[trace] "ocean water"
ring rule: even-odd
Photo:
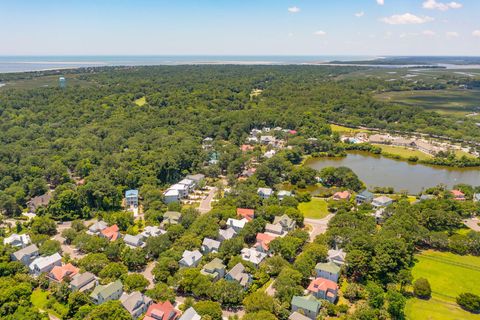
[[[170,56],[0,56],[0,73],[23,72],[86,67],[111,66],[131,66],[154,65],[171,65],[194,64],[229,64],[262,65],[303,64],[313,64],[326,63],[333,61],[371,60],[377,58],[370,56],[212,56],[175,56]]]

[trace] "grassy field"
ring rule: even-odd
[[[470,90],[449,89],[445,90],[413,91],[391,92],[383,93],[376,96],[378,99],[403,105],[414,106],[419,106],[425,109],[438,112],[443,114],[447,114],[463,116],[471,113],[480,108],[480,90]]]
[[[471,292],[476,294],[480,294],[480,257],[466,256],[462,256],[449,253],[430,251],[426,251],[416,256],[417,262],[412,272],[415,279],[422,277],[427,278],[431,284],[432,292],[432,298],[427,301],[413,298],[408,301],[405,311],[408,319],[415,320],[432,320],[463,319],[467,320],[474,319],[479,319],[479,316],[467,312],[458,307],[455,302],[456,297],[461,293],[466,292]]]
[[[330,125],[333,132],[336,132],[346,134],[354,134],[362,132],[369,132],[368,130],[351,128],[346,127],[338,125],[332,124]]]
[[[145,105],[146,101],[146,97],[142,97],[140,98],[136,100],[135,99],[135,103],[137,106],[141,106]]]
[[[328,215],[328,208],[326,200],[318,198],[311,198],[313,199],[309,202],[304,202],[300,203],[299,208],[300,212],[301,211],[305,218],[317,219],[321,219]]]
[[[432,157],[420,151],[416,150],[414,150],[402,147],[386,145],[376,145],[382,149],[382,152],[386,152],[391,154],[398,155],[403,158],[407,159],[412,156],[417,156],[419,160],[424,160],[431,159]]]

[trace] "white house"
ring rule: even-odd
[[[237,233],[232,227],[225,229],[220,229],[219,231],[219,235],[218,240],[221,242],[234,238],[237,234]]]
[[[10,245],[13,247],[19,247],[23,248],[30,244],[31,242],[30,236],[27,234],[22,234],[20,235],[16,234],[12,234],[12,235],[8,237],[3,240],[4,245]]]
[[[188,186],[186,185],[177,183],[171,186],[170,186],[169,190],[177,190],[179,193],[180,198],[186,198],[188,195],[190,191]]]
[[[165,191],[164,196],[164,202],[167,204],[174,202],[179,202],[180,200],[180,192],[177,190],[171,189],[169,189]]]
[[[254,266],[258,267],[263,260],[267,257],[267,254],[258,251],[254,248],[243,248],[241,251],[241,255],[243,260],[251,262]]]
[[[140,234],[135,236],[127,234],[123,237],[123,239],[124,243],[131,248],[141,248],[145,246],[145,244],[143,240],[143,236]]]
[[[241,219],[241,220],[230,218],[229,218],[226,223],[227,226],[233,228],[237,233],[244,228],[246,223],[248,223],[248,220],[244,218]]]
[[[221,242],[219,241],[208,238],[204,238],[202,245],[201,250],[203,254],[215,253],[219,251],[219,249]]]
[[[386,196],[379,196],[381,197],[374,198],[371,204],[375,207],[386,207],[392,204],[394,200]]]
[[[35,259],[39,256],[39,251],[38,247],[34,244],[32,244],[15,252],[11,254],[11,257],[12,261],[18,261],[27,266]]]
[[[185,250],[182,256],[182,258],[179,262],[180,267],[194,267],[198,266],[199,263],[202,258],[202,254],[200,251],[196,250],[195,251]]]
[[[266,199],[273,195],[273,190],[270,188],[258,188],[257,193],[261,198]]]
[[[59,266],[63,265],[61,260],[62,258],[59,253],[56,253],[50,256],[36,258],[29,266],[30,272],[36,276],[40,275],[42,273],[47,273],[51,271],[55,266]]]

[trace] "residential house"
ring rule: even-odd
[[[201,316],[197,313],[193,307],[191,307],[186,310],[185,311],[179,319],[180,320],[201,320]]]
[[[270,234],[276,236],[283,236],[284,234],[282,226],[279,224],[275,224],[267,223],[265,227],[265,233]]]
[[[333,281],[337,283],[340,275],[341,269],[338,265],[332,262],[328,262],[326,263],[318,263],[315,267],[316,277],[323,278]]]
[[[262,199],[267,199],[271,196],[273,195],[273,190],[270,188],[258,188],[257,193]]]
[[[321,305],[321,303],[314,297],[310,295],[305,297],[299,296],[293,296],[291,302],[291,312],[297,312],[302,313],[311,320],[315,320],[318,316]]]
[[[374,197],[373,193],[372,193],[367,190],[363,190],[363,191],[356,195],[356,200],[357,204],[367,203],[371,203],[372,202]]]
[[[166,301],[162,303],[151,304],[149,307],[143,320],[177,320],[180,316],[180,312],[174,309],[173,305],[168,301]]]
[[[372,204],[373,207],[387,207],[393,203],[393,199],[390,198],[386,196],[379,196],[381,197],[374,198],[371,204]]]
[[[268,234],[262,233],[258,233],[256,237],[256,243],[254,247],[257,251],[262,252],[266,254],[271,254],[270,248],[269,246],[270,242],[274,240],[275,236]]]
[[[293,195],[291,191],[284,190],[280,190],[277,194],[277,198],[281,201],[286,197],[291,197]]]
[[[186,179],[182,179],[178,184],[185,185],[187,188],[189,193],[190,192],[194,190],[196,185],[195,182],[195,181],[185,178]]]
[[[129,294],[127,293],[123,293],[120,298],[120,302],[125,309],[129,312],[133,319],[137,319],[138,318],[147,311],[148,307],[153,303],[152,299],[151,299],[140,292],[136,291]]]
[[[96,222],[90,226],[87,232],[87,234],[92,235],[99,235],[101,231],[107,228],[108,226],[108,224],[106,222],[102,221],[98,221]]]
[[[248,221],[250,221],[254,219],[254,210],[252,209],[241,208],[237,208],[237,216],[244,218]]]
[[[204,266],[201,271],[202,274],[210,276],[216,281],[223,278],[225,275],[226,266],[224,265],[222,260],[218,258],[215,258]]]
[[[11,257],[12,261],[18,261],[25,265],[26,266],[30,265],[31,262],[38,257],[39,257],[39,251],[38,247],[34,244],[32,244],[15,252],[11,254]]]
[[[284,215],[275,217],[273,223],[275,225],[281,225],[282,227],[283,232],[289,232],[295,229],[296,225],[296,221],[289,217],[288,215],[284,214]]]
[[[258,267],[263,260],[267,257],[267,254],[258,251],[254,248],[243,248],[241,251],[241,256],[243,260],[251,262],[255,267]]]
[[[259,141],[259,139],[258,138],[254,136],[249,136],[251,137],[247,137],[246,141],[249,143],[258,143]]]
[[[435,199],[435,196],[430,194],[422,194],[419,199],[421,201],[423,201]]]
[[[454,200],[460,201],[464,201],[466,200],[465,195],[462,191],[458,190],[451,190],[451,194],[453,195]]]
[[[164,202],[167,204],[169,204],[173,202],[179,202],[180,200],[180,192],[177,190],[169,189],[165,191],[163,195],[164,195]]]
[[[248,220],[244,218],[241,219],[241,220],[230,218],[228,218],[226,224],[227,226],[232,228],[234,229],[236,233],[240,232],[244,227],[247,222],[248,224]]]
[[[127,190],[125,194],[125,199],[126,207],[138,207],[139,201],[139,194],[138,190]]]
[[[196,187],[198,187],[205,179],[205,175],[203,174],[190,174],[192,175],[187,175],[186,178],[187,179],[194,181]]]
[[[34,260],[30,264],[29,266],[30,272],[36,276],[40,275],[42,273],[47,273],[51,271],[55,266],[61,266],[62,262],[61,260],[62,258],[59,253],[56,253],[50,256],[40,257],[39,257]]]
[[[265,152],[263,156],[268,159],[272,158],[274,155],[275,157],[276,151],[272,149],[273,150],[270,150],[266,152]]]
[[[47,206],[49,202],[52,197],[52,192],[48,192],[44,194],[33,198],[28,201],[27,204],[29,211],[35,213],[38,208]]]
[[[226,274],[225,279],[231,281],[237,281],[241,286],[245,288],[245,289],[249,287],[252,281],[252,277],[249,273],[245,272],[245,268],[242,263],[238,263]]]
[[[180,267],[197,267],[199,263],[202,258],[202,254],[201,252],[197,250],[191,251],[186,249],[183,253],[182,258],[179,262]]]
[[[243,152],[253,151],[254,150],[254,146],[246,144],[243,144],[240,149],[241,149],[242,153]]]
[[[179,194],[180,199],[186,198],[190,192],[189,187],[183,184],[178,184],[178,183],[173,185],[167,190],[177,190]]]
[[[274,144],[276,142],[276,138],[274,136],[270,136],[268,135],[266,136],[261,136],[260,139],[260,143],[267,145],[270,144]]]
[[[72,277],[72,281],[70,283],[70,287],[72,291],[77,291],[84,292],[94,288],[97,284],[97,280],[94,274],[93,274],[89,272],[84,272],[86,273],[78,273]]]
[[[141,248],[145,246],[145,242],[143,240],[144,238],[142,234],[137,235],[133,236],[133,235],[126,234],[123,238],[124,243],[131,248]]]
[[[159,225],[163,228],[165,226],[176,224],[180,223],[181,215],[181,213],[180,212],[170,211],[166,211],[163,216],[163,220],[161,224]]]
[[[62,266],[54,266],[47,276],[50,280],[60,283],[61,282],[66,278],[72,279],[74,276],[78,274],[80,270],[76,267],[74,266],[70,263],[69,263]]]
[[[332,199],[336,201],[346,201],[350,200],[351,196],[350,192],[346,190],[341,192],[337,192],[333,195]]]
[[[93,291],[90,295],[91,300],[92,299],[93,303],[98,305],[108,301],[115,300],[119,299],[123,292],[123,286],[120,280],[104,285],[97,285]]]
[[[346,258],[346,254],[343,250],[343,249],[332,249],[328,250],[328,255],[327,260],[332,262],[340,266],[344,265],[345,263]]]
[[[156,237],[166,233],[166,231],[157,226],[146,226],[141,234],[144,237],[142,238]]]
[[[297,312],[294,312],[289,316],[288,320],[311,320],[311,319],[305,316],[304,315]]]
[[[102,237],[106,238],[111,241],[114,241],[120,238],[121,236],[118,226],[115,224],[102,230],[100,233]]]
[[[336,298],[337,300],[338,287],[337,283],[327,279],[319,277],[311,281],[311,282],[307,289],[309,293],[318,299],[323,299],[328,301],[331,303],[335,303]]]
[[[221,242],[234,238],[237,234],[237,232],[232,228],[230,227],[226,229],[220,229],[219,232],[218,240]]]
[[[204,254],[214,253],[218,253],[221,242],[219,241],[208,238],[204,238],[201,248],[201,252]]]
[[[373,216],[375,218],[376,224],[381,224],[384,222],[385,218],[385,207],[380,207],[374,212],[370,215]]]
[[[9,245],[13,247],[19,247],[24,248],[31,243],[30,235],[26,234],[22,234],[20,235],[16,234],[12,234],[11,236],[4,238],[3,243],[5,245]]]
[[[475,202],[479,202],[480,200],[480,193],[475,193],[473,196],[473,201]]]

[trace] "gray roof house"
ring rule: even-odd
[[[102,221],[98,221],[96,222],[90,226],[87,232],[87,234],[94,235],[99,235],[101,231],[107,228],[108,226],[108,224],[106,222]]]
[[[215,258],[210,262],[205,265],[204,266],[201,271],[202,274],[210,276],[216,281],[224,277],[225,275],[226,266],[224,265],[222,260],[218,258]]]
[[[277,198],[281,201],[286,197],[290,197],[292,196],[292,192],[290,191],[284,190],[280,190],[277,194]]]
[[[148,308],[153,302],[150,298],[137,291],[127,294],[129,293],[123,293],[119,299],[123,307],[129,312],[133,319],[136,319],[146,312]]]
[[[202,253],[205,254],[214,253],[219,251],[219,249],[221,242],[219,241],[208,238],[204,238],[201,249]]]
[[[193,307],[191,307],[187,309],[178,320],[201,320],[201,316],[197,313]]]
[[[245,289],[248,288],[252,281],[251,275],[245,272],[245,267],[240,263],[236,265],[226,274],[225,279],[231,281],[236,281],[240,283]]]
[[[4,238],[3,243],[5,245],[10,245],[13,247],[19,247],[23,248],[30,244],[31,242],[30,236],[27,234],[23,234],[19,235],[14,233],[8,237]]]
[[[254,248],[243,248],[241,251],[241,256],[243,260],[251,262],[254,266],[258,267],[263,260],[267,257],[267,254],[258,251]]]
[[[258,188],[257,193],[261,198],[266,199],[273,195],[273,190],[270,188]]]
[[[92,293],[90,295],[91,300],[92,298],[93,303],[98,305],[111,300],[116,300],[120,298],[123,292],[123,286],[120,280],[118,280],[105,285],[100,285],[96,286]]]
[[[200,251],[196,250],[195,251],[185,250],[182,256],[182,258],[179,262],[180,267],[194,267],[198,266],[199,263],[202,258],[202,254]]]
[[[265,233],[270,234],[279,235],[283,235],[283,229],[281,225],[279,224],[275,224],[267,223],[265,227]]]
[[[180,221],[181,217],[181,213],[180,212],[170,211],[166,211],[163,216],[163,220],[160,226],[163,227],[166,225],[178,224]]]
[[[329,262],[325,263],[318,263],[315,268],[316,276],[316,277],[323,278],[333,281],[337,283],[340,275],[341,268],[336,264],[332,262]]]
[[[219,232],[218,240],[221,242],[234,238],[237,234],[237,232],[232,228],[230,227],[226,229],[220,229]]]
[[[307,317],[302,314],[301,314],[297,312],[293,312],[289,317],[288,320],[309,320],[311,319]]]
[[[97,284],[97,280],[94,274],[93,274],[89,272],[84,272],[86,273],[80,273],[73,276],[71,281],[70,283],[70,287],[72,291],[78,291],[82,292],[87,291],[94,288]]]
[[[298,312],[299,310],[303,314],[310,319],[314,320],[317,318],[321,305],[317,299],[312,296],[300,297],[302,296],[293,296],[291,302],[291,312]]]
[[[284,232],[289,232],[296,228],[296,221],[289,217],[288,215],[284,214],[284,215],[275,217],[274,220],[273,224],[279,224],[281,225]]]
[[[123,239],[125,244],[130,247],[133,248],[140,248],[145,246],[145,244],[143,241],[143,236],[140,234],[135,236],[127,234],[123,237]]]
[[[55,266],[59,266],[63,265],[61,260],[62,258],[59,253],[55,253],[55,254],[48,256],[43,257],[39,257],[34,260],[30,264],[29,266],[30,272],[36,276],[40,275],[42,273],[47,273],[51,271]]]
[[[356,195],[356,200],[357,204],[367,203],[371,203],[373,200],[374,196],[375,195],[367,190],[363,190],[363,191]]]
[[[38,247],[34,244],[31,245],[26,247],[15,252],[11,254],[11,257],[12,261],[18,261],[27,266],[35,259],[39,256],[39,251]]]
[[[188,175],[184,178],[194,181],[197,186],[201,182],[205,179],[205,175],[203,174],[191,174],[193,175]]]
[[[386,196],[379,196],[381,197],[374,198],[371,204],[375,207],[386,207],[392,204],[394,200]]]
[[[154,237],[159,236],[166,233],[166,231],[157,226],[146,226],[141,234],[144,237],[142,238]]]
[[[329,251],[328,249],[328,255],[327,260],[332,262],[338,265],[339,266],[341,266],[345,264],[346,254],[343,250],[344,249],[337,249],[339,250],[334,249],[330,249]]]
[[[52,197],[52,192],[48,192],[44,194],[33,198],[28,201],[27,204],[29,211],[35,213],[38,208],[47,206],[49,202]]]
[[[473,201],[475,202],[479,202],[480,200],[480,193],[475,193],[473,196]]]

